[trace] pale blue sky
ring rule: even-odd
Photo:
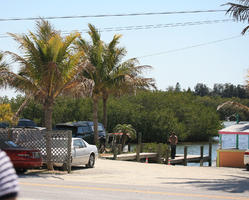
[[[153,69],[145,74],[145,76],[155,78],[156,82],[158,88],[164,90],[170,86],[175,86],[178,81],[183,89],[190,87],[192,90],[197,83],[203,83],[212,88],[214,83],[222,83],[243,84],[245,83],[247,71],[249,68],[249,36],[245,36],[213,44],[197,47],[175,52],[154,56],[142,57],[144,56],[200,44],[201,43],[206,43],[239,35],[243,28],[246,24],[234,22],[190,26],[186,26],[141,30],[135,30],[115,32],[101,32],[102,39],[108,43],[115,33],[123,34],[120,45],[126,47],[128,53],[126,58],[139,57],[140,64],[152,65]],[[78,0],[64,1],[66,0],[45,0],[41,1],[27,0],[12,0],[4,1],[2,0],[1,5],[0,19],[11,18],[36,17],[88,15],[108,14],[131,13],[154,12],[179,11],[218,9],[227,9],[227,7],[221,5],[229,1],[223,0],[176,0],[172,1],[166,0],[127,0],[123,1],[117,0],[95,0],[90,1]],[[56,29],[64,31],[79,30],[86,29],[88,23],[92,23],[99,29],[111,27],[116,27],[163,24],[212,20],[232,19],[223,12],[215,13],[184,14],[178,15],[162,15],[146,16],[124,17],[90,18],[70,19],[62,19],[50,20]],[[0,21],[0,36],[4,35],[8,32],[15,33],[27,33],[27,30],[34,31],[35,21]],[[10,38],[0,38],[0,51],[13,51],[19,54],[18,45]],[[14,90],[0,90],[0,96],[6,95],[10,97],[15,96]],[[18,65],[13,65],[14,71],[18,70]],[[87,33],[82,36],[88,38]]]

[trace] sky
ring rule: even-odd
[[[203,83],[212,88],[215,83],[227,83],[244,85],[249,67],[249,35],[242,36],[241,31],[247,24],[240,22],[226,21],[221,23],[201,24],[197,25],[175,26],[176,23],[196,22],[233,19],[228,15],[223,12],[216,12],[212,13],[178,14],[116,17],[83,18],[65,19],[54,19],[49,21],[55,28],[63,33],[74,31],[81,31],[86,29],[89,22],[101,30],[105,28],[112,28],[116,31],[105,31],[101,32],[102,41],[109,42],[115,34],[123,34],[119,45],[127,49],[127,55],[124,60],[136,57],[141,65],[148,65],[153,66],[151,70],[145,72],[143,76],[154,78],[158,89],[165,90],[171,86],[175,86],[178,81],[182,89],[193,88],[198,83]],[[1,21],[1,19],[37,17],[52,17],[92,15],[103,15],[137,13],[186,11],[203,10],[226,10],[229,6],[220,6],[230,1],[222,0],[176,0],[172,1],[166,0],[127,0],[123,1],[119,0],[94,0],[90,1],[80,0],[72,0],[68,1],[62,0],[45,0],[41,1],[27,0],[10,0],[6,1],[2,0],[1,4],[0,20],[0,51],[10,51],[21,54],[18,44],[10,37],[5,37],[7,33],[14,33],[23,34],[29,31],[35,32],[35,20],[5,21]],[[153,25],[154,27],[149,29],[127,30],[118,31],[116,27],[139,26],[144,27],[148,25]],[[14,90],[6,89],[0,90],[0,96],[15,97],[18,93]],[[11,63],[13,71],[17,72],[19,68],[18,64]],[[89,40],[87,33],[83,32],[82,37]],[[174,27],[161,27],[166,24],[170,24]],[[155,28],[158,24],[162,24],[159,28]]]

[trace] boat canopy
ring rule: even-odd
[[[240,123],[238,124],[232,125],[228,127],[224,128],[220,130],[219,129],[219,134],[232,134],[245,135],[249,135],[249,123]]]
[[[219,141],[221,149],[222,147],[222,135],[225,134],[232,134],[236,135],[236,149],[240,148],[239,147],[239,135],[248,135],[248,149],[249,147],[249,123],[237,123],[239,124],[232,125],[222,129],[218,131],[219,133]]]

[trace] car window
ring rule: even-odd
[[[77,128],[77,133],[79,134],[88,133],[89,132],[89,128],[86,126],[82,126]]]
[[[19,121],[17,126],[22,127],[37,127],[36,123],[32,121],[20,121],[22,120]]]
[[[78,139],[73,141],[73,146],[76,147],[82,148],[86,147],[86,145],[82,140]]]
[[[81,141],[84,148],[86,147],[86,145],[85,143],[82,139]]]
[[[18,148],[17,147],[19,146],[17,145],[12,141],[5,141],[4,143],[8,145],[10,147]]]
[[[98,131],[103,131],[103,127],[100,125],[98,125]],[[92,130],[93,132],[94,130],[94,126],[91,126]]]

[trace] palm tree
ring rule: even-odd
[[[236,0],[241,4],[232,3],[230,2],[224,5],[228,5],[231,7],[227,10],[226,14],[230,14],[230,16],[231,16],[237,21],[245,22],[249,23],[249,0]],[[249,27],[249,25],[242,30],[242,35],[243,35],[248,31]],[[249,89],[249,82],[247,79],[247,86]],[[249,76],[249,75],[247,76],[248,78]]]
[[[150,78],[145,78],[141,75],[145,69],[150,69],[151,67],[152,66],[145,65],[139,66],[137,60],[135,59],[129,59],[129,60],[122,63],[118,63],[118,65],[113,65],[113,68],[109,75],[109,81],[106,82],[106,86],[103,90],[102,95],[103,93],[103,119],[105,127],[106,129],[107,125],[107,102],[108,98],[111,94],[117,97],[121,96],[123,94],[136,94],[137,89],[145,89],[156,88],[155,86],[154,79]]]
[[[89,34],[91,38],[91,42],[87,42],[87,41],[81,38],[76,43],[83,59],[87,59],[94,70],[88,70],[83,72],[83,76],[93,81],[92,95],[93,105],[93,111],[94,133],[94,140],[95,144],[98,144],[98,103],[99,99],[102,95],[101,92],[104,82],[105,77],[104,54],[104,45],[103,41],[101,41],[99,32],[97,30],[93,25],[89,24],[88,26],[90,30],[89,30],[88,34]]]
[[[92,24],[88,24],[90,31],[87,33],[91,36],[91,41],[90,43],[84,40],[85,39],[80,39],[77,44],[79,49],[82,50],[83,56],[86,60],[87,58],[95,70],[84,72],[84,76],[89,79],[93,80],[94,84],[92,96],[93,102],[93,114],[95,142],[96,144],[98,141],[98,133],[97,129],[98,119],[98,101],[102,96],[103,104],[103,116],[104,126],[106,129],[107,121],[107,101],[110,94],[120,94],[120,92],[134,91],[134,88],[144,87],[149,87],[154,84],[154,79],[147,79],[139,76],[144,68],[150,68],[150,66],[136,66],[137,60],[135,59],[131,59],[125,62],[121,63],[122,58],[126,55],[126,49],[118,46],[121,35],[114,35],[114,36],[110,43],[106,44],[101,40],[100,35],[96,28]]]
[[[117,47],[119,43],[119,39],[121,38],[121,35],[119,35],[115,34],[111,42],[110,43],[105,45],[104,60],[104,65],[106,69],[105,72],[105,77],[104,86],[102,89],[103,112],[103,121],[104,127],[106,130],[107,124],[107,101],[109,96],[113,89],[112,90],[113,83],[119,79],[120,79],[120,76],[118,75],[119,71],[117,68],[117,65],[125,54],[126,54],[126,52],[125,48]]]
[[[150,78],[145,78],[141,76],[145,68],[146,69],[151,68],[151,66],[138,66],[138,61],[135,59],[130,59],[124,62],[121,62],[123,58],[127,53],[125,49],[117,46],[122,35],[114,35],[113,39],[109,44],[105,45],[104,61],[104,65],[106,69],[105,74],[104,86],[102,89],[103,111],[103,123],[105,128],[107,128],[107,103],[108,97],[112,94],[118,96],[124,93],[133,93],[136,89],[141,88],[146,89],[153,87],[155,88],[154,80]]]
[[[42,103],[44,108],[44,125],[48,130],[52,130],[52,117],[54,101],[60,94],[68,92],[76,92],[76,88],[84,92],[84,83],[87,81],[83,77],[78,75],[87,67],[87,62],[83,62],[80,58],[80,54],[74,51],[72,47],[73,43],[79,35],[78,33],[73,33],[63,38],[58,31],[53,28],[49,22],[41,19],[36,25],[37,29],[36,33],[31,32],[27,35],[10,34],[20,45],[21,50],[23,50],[23,55],[21,56],[12,52],[8,52],[16,62],[20,63],[21,67],[18,73],[16,74],[6,69],[2,69],[0,73],[8,83],[8,85],[26,94],[30,94]]]
[[[228,3],[224,5],[228,5],[231,7],[227,10],[226,14],[230,14],[236,21],[247,22],[249,23],[249,0],[236,0],[240,3],[239,4],[228,2],[230,3]],[[247,31],[249,27],[249,26],[247,26],[242,30],[242,34],[245,34]]]
[[[121,133],[122,133],[121,143],[122,145],[122,149],[124,148],[126,141],[128,137],[133,140],[136,138],[136,130],[131,126],[133,125],[127,124],[119,124],[114,127],[114,132]]]
[[[3,60],[4,55],[1,51],[0,54],[0,71],[8,71],[9,69],[9,67],[7,63]],[[4,80],[4,76],[0,76],[0,86],[3,87],[7,86],[7,83],[5,79]]]
[[[13,73],[11,73],[9,65],[5,62],[4,63],[3,58],[4,54],[0,52],[0,72],[2,76],[0,78],[0,87],[7,87],[8,85],[8,80],[12,77],[17,75]],[[31,97],[31,94],[29,94],[25,99],[24,101],[18,109],[12,116],[11,123],[15,123],[17,120],[20,113],[26,105]]]

